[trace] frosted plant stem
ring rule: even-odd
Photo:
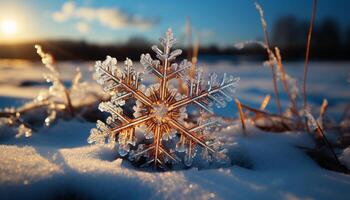
[[[272,54],[272,52],[270,49],[270,44],[269,35],[267,29],[267,25],[266,21],[264,17],[264,13],[260,5],[256,2],[255,3],[256,9],[257,9],[260,15],[262,27],[263,27],[265,43],[267,51],[269,57],[270,59],[270,54]],[[279,98],[279,94],[277,85],[277,81],[276,76],[274,72],[273,65],[270,64],[270,65],[273,81],[275,95],[275,99],[279,112],[279,114],[282,114],[282,111]]]
[[[303,108],[306,109],[307,107],[307,95],[306,86],[308,71],[309,57],[311,41],[312,36],[313,28],[314,23],[316,14],[317,0],[313,0],[313,3],[312,14],[309,28],[307,42],[305,57],[304,69],[303,84],[303,96],[304,104]]]
[[[295,121],[292,118],[286,117],[282,115],[270,113],[265,111],[253,108],[247,105],[241,103],[241,106],[246,109],[255,113],[259,113],[260,114],[269,116],[273,117],[277,117],[282,119],[290,121]]]
[[[290,101],[292,105],[292,111],[294,115],[295,115],[299,118],[300,117],[298,112],[296,103],[294,99],[292,97],[289,88],[286,78],[286,75],[283,64],[282,65],[282,60],[279,49],[276,46],[275,48],[275,53],[277,60],[278,65],[282,74],[282,79],[284,88]]]
[[[333,148],[325,135],[323,130],[320,126],[318,122],[316,121],[317,128],[316,131],[317,132],[322,136],[322,140],[323,140],[330,150],[336,162],[339,167],[342,167],[342,165],[337,156]]]
[[[199,34],[197,34],[197,38],[194,43],[193,47],[193,51],[192,58],[191,57],[192,64],[190,74],[193,79],[196,71],[198,59],[199,46],[200,44],[199,38]]]
[[[273,66],[271,66],[271,70],[273,79],[273,82],[275,94],[275,99],[279,113],[280,114],[282,114],[282,111],[279,98],[279,94],[277,84],[276,76],[273,69]]]
[[[246,132],[246,128],[244,116],[242,106],[240,102],[237,98],[235,98],[235,102],[238,109],[241,123],[244,136],[245,135],[247,135]]]
[[[67,89],[64,90],[66,100],[67,108],[68,106],[68,111],[73,118],[74,115],[74,108],[72,104],[72,102],[70,96],[70,91]]]

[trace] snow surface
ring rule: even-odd
[[[0,129],[0,199],[155,199],[285,199],[289,200],[304,199],[350,199],[350,176],[321,168],[298,147],[313,147],[313,142],[309,135],[301,132],[293,132],[280,134],[263,132],[248,125],[248,136],[243,136],[239,125],[234,124],[215,134],[228,150],[227,154],[232,161],[232,165],[219,168],[212,166],[165,172],[150,172],[136,168],[127,161],[119,158],[115,150],[107,146],[90,146],[86,142],[90,130],[96,124],[75,120],[67,121],[59,120],[56,124],[33,133],[32,138],[22,138],[16,139],[9,129]],[[315,63],[310,66],[311,71],[317,69],[317,74],[311,73],[308,87],[310,91],[309,103],[317,105],[321,104],[323,98],[329,98],[330,114],[339,115],[350,98],[346,77],[350,70],[348,63],[336,63],[337,67],[331,69],[334,76],[328,76],[330,63]],[[208,71],[231,72],[241,77],[241,81],[237,94],[241,101],[253,106],[257,106],[266,94],[272,94],[272,87],[269,71],[258,64],[244,64],[237,65],[225,62],[215,64],[209,63],[203,63]],[[22,67],[0,67],[0,102],[0,106],[17,105],[36,95],[39,90],[46,86],[36,85],[23,87],[19,84],[25,80],[30,80],[37,83],[42,83],[41,68],[34,67],[38,64],[29,63]],[[300,79],[301,64],[294,63],[286,70]],[[219,114],[232,117],[236,113],[233,104],[229,104],[227,109],[218,110]],[[343,163],[349,163],[350,148],[344,150],[342,159]],[[68,70],[71,65],[88,66],[92,63],[64,63]],[[11,79],[20,69],[27,72],[20,77]],[[73,74],[63,70],[67,81]],[[267,110],[275,110],[274,106],[268,105]],[[286,105],[286,98],[282,102]]]
[[[346,147],[348,148],[344,149],[340,157],[341,162],[346,165],[349,170],[350,168],[350,147]]]

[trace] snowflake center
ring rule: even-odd
[[[168,112],[168,107],[162,103],[158,105],[156,105],[152,108],[154,109],[154,114],[157,120],[160,121],[164,121],[166,116],[167,116]]]

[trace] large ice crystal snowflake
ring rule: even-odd
[[[143,74],[136,71],[131,60],[127,58],[124,64],[124,68],[118,67],[116,59],[109,56],[103,62],[97,61],[95,67],[95,77],[98,83],[102,85],[105,92],[109,93],[111,97],[109,101],[100,103],[99,110],[110,113],[105,123],[98,121],[97,128],[92,129],[87,142],[101,144],[105,143],[107,138],[109,143],[118,142],[118,151],[121,156],[129,155],[129,159],[135,161],[143,160],[145,165],[152,164],[162,167],[177,162],[182,158],[184,164],[190,167],[198,149],[206,159],[220,156],[218,145],[210,135],[210,131],[217,126],[217,121],[210,118],[198,117],[198,119],[189,119],[186,108],[192,104],[198,106],[199,110],[213,114],[212,106],[224,107],[227,101],[231,101],[239,80],[240,79],[225,75],[219,83],[216,74],[211,74],[207,82],[202,71],[197,71],[192,78],[188,73],[191,63],[185,60],[178,64],[174,60],[183,52],[179,49],[171,50],[176,41],[173,36],[171,28],[166,33],[164,38],[159,39],[164,50],[159,49],[155,44],[152,49],[156,54],[157,60],[152,59],[149,54],[142,54],[140,62],[144,67],[147,73],[155,75],[159,83],[151,85],[147,88],[141,84]],[[170,84],[172,79],[181,79],[187,84],[186,94],[182,94]],[[130,100],[136,100],[132,116],[126,114],[125,108]],[[141,139],[137,130],[142,130]]]

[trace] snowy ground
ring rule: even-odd
[[[232,125],[221,132],[215,133],[228,149],[228,154],[234,166],[222,168],[203,169],[193,168],[188,170],[164,172],[146,172],[138,169],[121,159],[116,159],[117,155],[113,149],[87,145],[86,140],[90,130],[95,124],[76,120],[68,121],[59,120],[54,126],[41,129],[30,138],[15,139],[8,129],[0,129],[0,199],[165,199],[339,199],[348,199],[350,195],[350,176],[321,168],[298,147],[313,147],[313,141],[304,133],[290,133],[276,134],[263,132],[252,127],[248,127],[248,136],[243,136],[238,126]],[[350,72],[350,63],[311,63],[308,88],[309,102],[314,105],[320,105],[325,97],[329,102],[329,113],[338,119],[346,104],[350,100],[349,85],[346,81]],[[0,107],[9,106],[17,106],[36,96],[39,90],[47,87],[42,78],[43,67],[37,63],[17,62],[1,62],[0,67]],[[257,107],[266,94],[272,94],[272,85],[270,71],[257,63],[236,63],[222,62],[218,63],[203,63],[207,71],[227,72],[242,77],[237,95],[243,103]],[[61,64],[64,79],[68,80],[74,74],[71,66],[85,67],[83,71],[88,75],[88,68],[92,63],[70,63]],[[286,63],[287,72],[301,80],[302,63]],[[219,114],[226,116],[235,116],[236,112],[232,103],[225,109],[217,110]],[[273,98],[267,110],[274,111]],[[282,95],[282,103],[286,106],[287,98]]]

